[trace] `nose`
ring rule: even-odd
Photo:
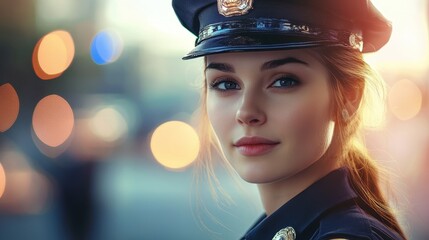
[[[265,123],[267,119],[266,114],[264,108],[263,100],[260,94],[256,93],[244,93],[242,99],[241,103],[239,106],[236,113],[236,119],[239,124],[244,125],[253,126],[257,126],[261,125]]]

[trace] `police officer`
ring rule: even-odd
[[[187,59],[218,54],[243,52],[249,53],[268,51],[306,49],[323,49],[328,56],[330,50],[335,51],[340,50],[360,57],[362,53],[375,52],[387,43],[391,34],[391,24],[377,10],[369,0],[173,0],[173,7],[182,25],[196,36],[195,48],[183,58]],[[254,240],[271,239],[275,240],[310,239],[402,239],[406,238],[394,215],[388,206],[387,200],[381,195],[377,176],[378,168],[373,166],[372,160],[344,139],[351,139],[359,117],[358,107],[349,107],[354,104],[346,103],[338,111],[333,143],[338,145],[338,161],[338,166],[322,175],[313,182],[274,211],[263,215],[245,234],[241,239]],[[243,156],[239,156],[246,160],[260,154],[262,160],[267,148],[271,151],[272,145],[281,143],[247,138],[240,144],[249,144],[238,150]],[[223,82],[222,90],[242,90],[239,82]],[[254,127],[253,123],[264,124],[257,116],[247,123],[242,118],[240,124],[247,124],[249,128]],[[337,58],[333,62],[338,61],[348,72],[361,71],[349,67],[345,61]],[[216,66],[218,71],[233,72],[229,65]],[[363,89],[365,79],[361,79],[360,85],[356,82],[356,89]],[[339,71],[332,74],[339,78],[348,78],[346,74],[340,75]],[[216,132],[222,145],[222,131]],[[223,149],[228,159],[228,149]],[[305,167],[314,170],[314,165]],[[219,89],[219,85],[214,86]]]

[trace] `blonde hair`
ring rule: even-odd
[[[380,181],[382,170],[374,159],[370,157],[359,132],[363,124],[371,114],[365,114],[368,107],[379,102],[370,101],[374,93],[384,100],[384,86],[383,81],[379,76],[364,60],[362,54],[355,50],[345,47],[334,47],[322,47],[313,49],[319,59],[329,71],[335,118],[335,126],[332,144],[339,145],[339,160],[341,165],[347,168],[350,174],[350,183],[358,195],[358,204],[368,213],[398,233],[405,239],[407,239],[380,187]],[[210,124],[206,110],[207,84],[205,80],[201,98],[199,133],[202,147],[197,165],[197,172],[203,171],[211,187],[213,195],[217,201],[219,197],[216,189],[229,199],[229,195],[225,193],[215,175],[212,150],[215,150],[221,157],[223,155]],[[351,95],[358,98],[354,111],[350,112],[349,100]],[[226,169],[231,170],[228,161],[221,161],[220,164],[226,165]],[[344,109],[349,111],[348,118],[344,119]]]
[[[377,102],[370,101],[371,96],[370,91],[374,91],[379,94],[381,99],[384,99],[384,86],[383,81],[379,76],[364,60],[362,54],[349,48],[341,47],[326,47],[317,50],[320,58],[330,73],[332,92],[336,117],[336,124],[334,132],[334,136],[340,147],[340,163],[348,169],[350,174],[350,181],[352,186],[357,193],[359,198],[359,203],[365,211],[398,233],[406,240],[406,237],[393,211],[385,197],[380,186],[380,181],[383,170],[374,159],[370,157],[362,139],[358,133],[361,128],[363,123],[368,120],[364,114],[367,109],[371,107],[369,104],[377,104]],[[347,120],[343,120],[342,110],[347,108],[347,95],[352,95],[357,94],[362,96],[360,103]]]

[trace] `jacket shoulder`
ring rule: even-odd
[[[322,218],[319,223],[319,227],[312,239],[325,240],[339,238],[343,238],[353,240],[401,240],[403,239],[395,232],[373,217],[366,213],[359,207],[356,205],[352,205],[336,211],[333,211],[323,217]]]

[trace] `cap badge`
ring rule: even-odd
[[[243,15],[248,13],[249,10],[252,9],[253,0],[217,0],[218,4],[218,10],[220,14],[226,17],[237,16]]]
[[[349,43],[352,48],[357,49],[362,52],[363,48],[363,41],[362,34],[359,32],[353,32],[355,33],[351,33],[349,37]]]

